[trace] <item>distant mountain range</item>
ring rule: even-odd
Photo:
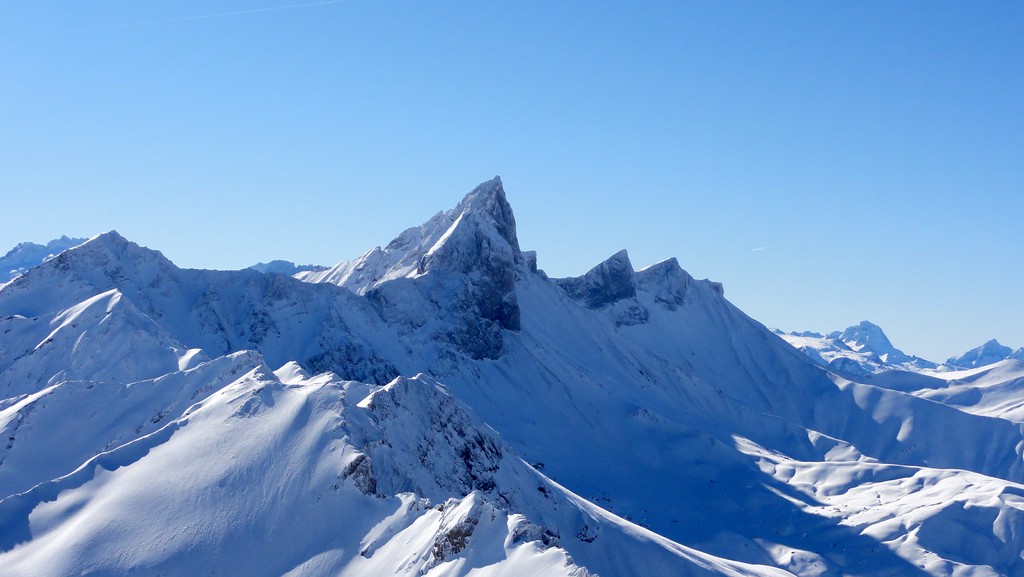
[[[297,265],[293,262],[282,260],[275,260],[265,263],[261,262],[248,267],[259,272],[268,273],[284,274],[290,276],[296,275],[301,272],[313,271],[317,272],[327,269],[328,267],[317,265]]]
[[[1009,347],[1001,345],[996,339],[988,341],[982,345],[968,351],[962,355],[948,359],[945,363],[951,367],[966,368],[976,368],[985,366],[1009,359],[1024,360],[1024,347],[1014,350]]]
[[[576,278],[549,278],[536,253],[520,248],[515,217],[499,178],[479,184],[452,208],[355,259],[324,268],[273,262],[238,271],[183,270],[157,252],[110,232],[9,266],[18,272],[0,287],[0,572],[6,576],[124,575],[353,576],[712,576],[1024,576],[1024,362],[993,343],[940,365],[901,352],[870,322],[827,335],[777,335],[730,304],[720,283],[692,278],[674,258],[637,269],[623,250]]]
[[[819,364],[839,372],[855,375],[870,375],[892,370],[930,373],[977,368],[1010,359],[1024,360],[1024,348],[1014,350],[999,344],[996,340],[992,340],[959,356],[950,358],[941,364],[908,354],[894,347],[882,329],[869,321],[863,321],[842,331],[837,331],[824,335],[812,332],[794,332],[788,333],[778,330],[773,331]]]
[[[83,243],[87,239],[63,237],[50,241],[44,245],[28,242],[20,243],[0,258],[0,283],[8,282],[16,276],[70,248]]]

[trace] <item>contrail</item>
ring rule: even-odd
[[[320,0],[316,1],[285,5],[265,7],[180,17],[157,20],[143,21],[123,24],[78,28],[16,36],[16,37],[51,36],[101,31],[117,30],[138,27],[194,21],[277,11],[287,10],[344,3],[351,0]]]

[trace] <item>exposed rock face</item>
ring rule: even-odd
[[[596,309],[629,298],[636,297],[636,287],[633,269],[626,250],[621,250],[593,268],[582,276],[559,279],[554,281],[571,297],[579,301],[589,308]]]
[[[385,383],[397,376],[397,370],[391,363],[364,345],[353,340],[331,342],[329,337],[322,335],[318,343],[322,351],[306,359],[304,364],[314,372],[321,372],[330,371],[348,379],[374,383]]]
[[[366,399],[362,405],[372,413],[385,441],[368,449],[370,457],[386,479],[400,480],[400,485],[379,487],[384,491],[392,493],[411,490],[429,496],[452,494],[466,495],[474,491],[493,492],[496,487],[495,475],[506,461],[506,452],[495,438],[483,432],[485,428],[480,422],[463,410],[462,406],[437,382],[422,375],[415,378],[399,377]],[[421,471],[419,476],[409,477],[401,472],[410,470]],[[429,431],[426,436],[411,436],[411,431]]]
[[[499,357],[503,350],[502,330],[520,331],[520,313],[515,288],[516,275],[528,266],[519,247],[514,216],[499,177],[477,185],[451,210],[439,213],[421,226],[407,229],[385,247],[372,249],[358,259],[340,263],[328,271],[301,273],[296,277],[308,282],[335,284],[367,297],[388,322],[403,327],[406,334],[419,333],[423,338],[442,341],[461,353],[476,359]],[[428,317],[445,319],[444,323],[427,323]]]
[[[426,567],[431,568],[466,549],[472,536],[484,513],[488,509],[487,513],[493,514],[493,508],[485,504],[477,494],[471,494],[461,502],[457,499],[451,499],[446,502],[439,530],[434,539],[430,557]]]
[[[352,479],[356,487],[363,493],[367,495],[377,495],[377,481],[373,471],[372,461],[364,454],[359,454],[351,461],[346,466],[340,476],[340,480]]]
[[[674,257],[645,268],[636,273],[636,283],[644,290],[651,292],[654,296],[656,301],[670,310],[675,310],[685,303],[686,297],[694,282],[694,278],[679,266],[678,260]]]
[[[501,181],[497,177],[478,186],[465,197],[450,214],[458,214],[454,221],[419,260],[417,274],[441,278],[416,280],[428,284],[431,298],[455,321],[438,335],[474,358],[495,358],[501,354],[503,343],[501,330],[519,331],[520,327],[520,313],[515,290],[516,269],[523,261],[516,233],[515,219],[505,196]]]
[[[462,295],[461,308],[473,308],[482,319],[495,322],[504,329],[519,330],[520,326],[519,310],[515,292],[515,279],[516,265],[521,259],[514,233],[514,222],[510,225],[512,229],[512,242],[494,233],[499,230],[499,225],[488,221],[474,212],[464,212],[446,233],[446,237],[421,258],[418,270],[418,274],[439,273],[456,273],[464,277],[468,290]]]
[[[496,177],[480,184],[463,199],[455,209],[461,213],[471,212],[481,216],[493,226],[501,238],[506,241],[513,250],[517,262],[520,257],[520,249],[517,236],[515,218],[511,207],[507,200],[500,177]]]

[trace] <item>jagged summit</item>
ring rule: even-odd
[[[672,257],[644,268],[636,272],[635,276],[638,287],[653,293],[656,301],[673,310],[684,303],[687,295],[696,280],[682,268],[676,258]],[[704,282],[715,292],[719,295],[723,295],[722,284],[705,280]]]
[[[80,278],[88,279],[98,286],[104,285],[115,286],[125,279],[139,283],[140,289],[167,276],[169,271],[180,269],[159,251],[145,247],[127,239],[115,230],[111,230],[93,237],[80,245],[62,253],[53,260],[56,267],[65,269],[72,268]]]
[[[917,358],[905,353],[893,345],[881,327],[867,320],[863,320],[856,325],[848,327],[842,332],[837,331],[829,334],[827,338],[838,340],[856,352],[874,356],[880,359],[883,363],[896,364],[907,362]]]
[[[110,243],[120,245],[131,242],[122,235],[117,230],[114,229],[98,234],[88,239],[83,243],[98,244]]]
[[[502,350],[502,330],[519,331],[520,315],[515,289],[516,275],[526,274],[527,264],[519,247],[514,216],[498,176],[475,187],[452,209],[439,213],[420,226],[407,229],[383,248],[375,247],[356,260],[340,262],[329,270],[298,273],[295,278],[312,283],[331,283],[367,297],[388,321],[407,326],[429,338],[447,341],[474,358],[495,358]],[[451,322],[444,326],[425,326],[421,311],[428,308],[442,308]]]
[[[556,283],[572,298],[581,302],[589,308],[595,309],[636,295],[636,287],[633,268],[627,252],[624,248],[597,265],[580,277],[572,277],[561,279],[556,279]]]
[[[485,218],[494,226],[499,235],[513,248],[518,260],[520,249],[516,231],[516,221],[511,207],[507,200],[500,176],[496,176],[492,179],[481,183],[463,198],[454,210],[460,214],[473,213]]]
[[[521,324],[516,279],[538,274],[535,252],[523,253],[517,237],[515,217],[499,176],[475,186],[454,208],[438,213],[422,225],[405,230],[383,248],[375,247],[354,261],[344,261],[325,271],[299,272],[295,277],[306,282],[335,284],[369,299],[387,321],[414,327],[409,330],[454,344],[473,358],[497,358],[503,349],[502,330],[519,331]],[[672,258],[635,273],[627,251],[623,249],[578,278],[552,279],[568,296],[592,310],[629,300],[613,313],[617,326],[645,323],[649,314],[635,298],[640,287],[654,295],[654,302],[671,310],[681,305],[695,280]],[[424,307],[444,310],[451,323],[439,328],[423,321],[421,311]],[[723,295],[721,284],[704,281],[711,294]]]
[[[514,213],[506,198],[501,180],[497,176],[476,186],[452,209],[438,213],[422,225],[405,230],[383,248],[377,246],[355,260],[341,262],[327,270],[302,272],[295,276],[307,282],[326,282],[347,288],[358,294],[365,294],[383,283],[400,278],[412,278],[435,271],[471,272],[481,268],[491,268],[504,262],[514,266],[524,261],[518,242]]]
[[[655,302],[673,311],[684,303],[690,290],[697,285],[701,285],[719,297],[725,295],[721,284],[707,279],[697,281],[681,267],[677,259],[673,257],[635,271],[631,263],[627,250],[622,249],[581,276],[553,280],[570,297],[591,309],[598,309],[617,302],[636,297],[638,291],[646,291],[653,295]]]

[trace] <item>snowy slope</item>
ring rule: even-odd
[[[506,350],[497,360],[461,370],[441,365],[429,369],[443,374],[458,394],[476,408],[529,459],[547,463],[547,470],[571,487],[667,535],[721,552],[763,562],[771,556],[751,538],[751,527],[760,525],[758,540],[795,532],[789,519],[799,510],[770,492],[750,491],[765,482],[734,446],[737,433],[783,454],[817,460],[848,459],[875,460],[920,466],[930,463],[982,472],[1002,479],[1021,477],[1020,428],[1007,421],[981,419],[894,391],[863,385],[818,371],[725,301],[717,284],[693,280],[671,261],[634,274],[626,253],[618,253],[583,277],[550,282],[542,273],[530,273],[530,257],[516,272],[522,330],[506,336]],[[646,476],[638,476],[631,465],[615,466],[607,454],[641,455]],[[778,527],[765,520],[774,506],[783,522]],[[700,501],[665,498],[682,490]],[[569,438],[602,439],[599,444],[557,441]],[[827,553],[832,543],[800,544]],[[721,484],[728,480],[716,496],[700,486]],[[809,534],[813,535],[820,520],[805,519]],[[426,231],[413,229],[402,236],[421,239]],[[736,494],[749,495],[746,507],[736,506]],[[723,522],[721,510],[736,511],[736,517]],[[900,358],[891,347],[882,360]],[[414,286],[418,279],[413,275],[401,282]],[[826,562],[842,568],[843,559]]]
[[[179,269],[158,253],[107,232],[28,271],[0,290],[0,427],[9,440],[0,459],[0,565],[5,575],[113,574],[428,575],[1015,575],[1021,572],[1020,484],[1024,479],[1019,367],[1010,360],[989,370],[912,375],[916,381],[886,382],[895,371],[861,375],[821,366],[733,306],[719,284],[691,277],[672,259],[637,270],[623,250],[578,278],[550,279],[519,246],[513,213],[498,178],[475,187],[459,204],[365,255],[323,271],[285,275]],[[884,363],[915,363],[863,324],[841,341],[848,351]]]
[[[328,374],[312,378],[292,363],[273,374],[257,355],[249,354],[163,377],[171,382],[134,383],[119,394],[129,397],[135,388],[171,387],[169,394],[200,401],[176,404],[161,424],[85,461],[76,470],[0,501],[0,564],[8,575],[70,575],[85,571],[103,574],[207,574],[219,566],[239,575],[444,575],[489,574],[588,575],[558,543],[597,530],[610,549],[574,539],[574,556],[604,574],[622,573],[624,560],[649,559],[650,575],[785,575],[781,572],[720,560],[666,541],[584,502],[529,467],[437,382],[424,377],[398,379],[383,387],[339,380]],[[132,402],[130,411],[108,420],[108,425],[133,424],[149,417],[151,408]],[[51,403],[45,408],[57,418],[79,419],[71,405]],[[209,396],[195,396],[196,384],[213,378]],[[98,387],[80,395],[98,395],[105,402],[110,395]]]
[[[571,488],[668,536],[715,553],[763,563],[772,562],[775,550],[807,551],[821,567],[849,570],[851,558],[874,558],[884,567],[901,567],[898,559],[883,560],[879,544],[803,512],[812,498],[790,494],[767,478],[741,447],[753,443],[772,453],[815,462],[885,462],[979,470],[997,477],[1020,478],[1020,428],[1008,422],[980,419],[911,396],[827,376],[726,303],[714,285],[693,281],[675,312],[656,294],[640,290],[637,299],[619,302],[594,317],[566,305],[563,295],[540,278],[522,286],[523,346],[482,370],[487,389],[474,388],[472,376],[448,382],[532,461],[544,461],[548,472]],[[647,311],[647,323],[626,324],[621,319],[635,319],[638,306]],[[506,407],[529,405],[525,416]],[[844,543],[842,556],[833,551],[836,542]]]
[[[916,390],[915,395],[952,406],[970,413],[1000,418],[1019,423],[1024,423],[1024,361],[1009,359],[975,369],[946,372],[936,375],[936,381],[929,387]]]

